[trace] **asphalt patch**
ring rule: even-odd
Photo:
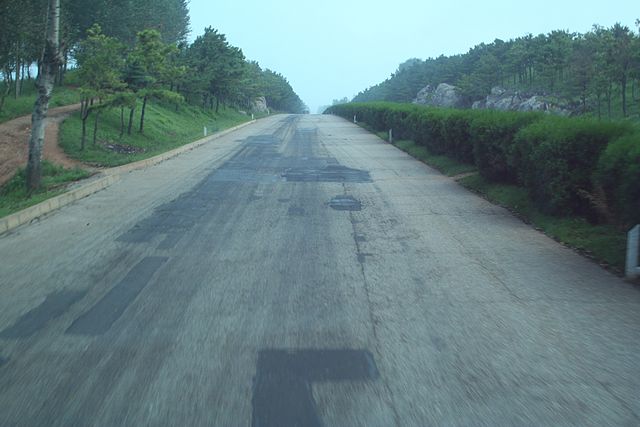
[[[288,215],[291,216],[304,216],[305,214],[305,209],[300,207],[293,207],[293,206],[288,209]]]
[[[86,291],[60,291],[48,295],[45,300],[40,305],[21,316],[14,325],[6,329],[0,333],[0,338],[11,339],[25,338],[31,336],[41,330],[52,320],[61,316],[74,304],[86,295]]]
[[[367,183],[372,182],[369,172],[364,170],[354,169],[341,165],[330,164],[320,168],[312,168],[304,167],[292,168],[285,171],[281,176],[288,182],[326,182],[349,183]]]
[[[126,309],[140,293],[151,279],[155,273],[169,258],[163,257],[146,257],[130,270],[123,280],[113,288],[97,303],[87,312],[74,321],[74,323],[67,329],[66,333],[76,335],[100,335],[106,333],[111,327],[114,322],[123,314]]]
[[[362,205],[360,201],[351,196],[347,195],[340,195],[335,197],[330,200],[329,205],[332,209],[342,211],[362,211]]]
[[[301,426],[320,427],[322,423],[317,413],[311,387],[312,382],[341,381],[366,381],[378,379],[379,375],[373,356],[368,350],[338,349],[336,350],[264,350],[259,352],[252,401],[253,408],[252,419],[252,427],[278,427]]]

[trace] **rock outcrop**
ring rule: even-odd
[[[472,109],[491,109],[505,111],[539,111],[559,115],[568,116],[573,114],[575,110],[568,103],[564,103],[551,97],[537,94],[526,94],[515,91],[510,91],[500,87],[494,87],[486,98],[472,103],[460,95],[457,87],[446,83],[442,83],[435,88],[429,85],[420,90],[413,102],[416,104],[438,107],[455,108],[468,108],[470,105]]]
[[[264,113],[269,111],[266,98],[263,96],[256,98],[253,103],[253,107],[252,111],[255,112],[260,113]]]
[[[568,105],[562,104],[542,95],[526,94],[507,90],[500,87],[494,87],[485,100],[473,102],[472,109],[492,109],[506,111],[519,111],[523,112],[532,111],[537,111],[546,112],[558,115],[568,116],[573,113],[573,109]]]
[[[465,107],[463,98],[459,95],[457,87],[444,83],[442,83],[434,89],[431,85],[426,86],[418,93],[414,103],[417,104],[450,108],[461,108]]]

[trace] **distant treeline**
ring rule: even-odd
[[[224,35],[209,27],[192,45],[187,42],[189,30],[188,0],[62,0],[61,44],[64,62],[60,69],[58,81],[62,82],[69,67],[78,67],[81,72],[81,84],[92,109],[96,101],[103,106],[113,102],[124,104],[132,100],[166,95],[171,92],[192,103],[215,108],[222,103],[248,109],[256,97],[264,96],[272,109],[289,112],[302,112],[307,108],[283,76],[270,70],[262,70],[256,62],[247,61],[240,49],[229,45]],[[47,6],[45,0],[0,0],[0,110],[6,95],[20,96],[23,81],[33,78],[33,70],[41,57]]]
[[[461,94],[470,101],[480,100],[488,95],[493,87],[498,86],[523,92],[554,96],[572,101],[576,110],[584,113],[589,112],[602,116],[628,116],[640,112],[640,37],[626,26],[617,24],[610,28],[595,26],[592,31],[582,34],[559,31],[534,36],[530,34],[513,40],[505,41],[497,39],[493,43],[477,45],[465,54],[426,59],[410,59],[403,63],[389,79],[360,93],[353,100],[357,102],[380,101],[411,102],[425,85],[436,86],[442,82],[457,86]]]

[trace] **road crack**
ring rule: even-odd
[[[367,307],[375,343],[373,350],[377,360],[382,360],[381,344],[379,339],[378,326],[381,322],[374,312],[371,294],[370,284],[367,278],[365,267],[366,258],[372,254],[362,252],[361,244],[363,234],[358,232],[357,227],[357,223],[353,211],[349,211],[349,218],[352,228],[352,236],[355,246],[357,259],[360,266],[360,271],[363,282],[363,287],[366,297]],[[391,388],[385,376],[381,373],[380,378],[389,397],[387,403],[392,411],[396,427],[401,425],[399,413],[398,413]],[[344,195],[347,196],[348,190],[343,182]]]

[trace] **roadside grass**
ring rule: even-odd
[[[98,144],[92,145],[93,121],[89,119],[88,126],[87,144],[84,151],[80,151],[81,122],[78,112],[63,122],[60,131],[60,144],[68,155],[85,163],[105,167],[117,166],[151,157],[202,138],[205,125],[209,134],[226,129],[250,120],[251,117],[231,109],[221,109],[219,114],[188,105],[181,105],[176,112],[175,106],[158,103],[149,103],[147,108],[144,134],[140,134],[135,126],[131,136],[125,135],[120,139],[120,110],[108,111],[102,114],[98,134]],[[42,189],[31,196],[27,194],[25,183],[25,169],[20,169],[12,179],[0,188],[0,218],[35,205],[65,192],[68,184],[89,177],[91,173],[81,169],[65,169],[44,160]],[[133,123],[139,123],[139,108]],[[112,145],[118,149],[109,149],[106,145]],[[122,150],[133,152],[128,154]]]
[[[482,195],[492,202],[500,205],[510,210],[526,222],[531,224],[556,240],[586,255],[619,274],[624,271],[626,247],[626,232],[612,225],[595,225],[580,217],[556,217],[544,214],[533,206],[526,189],[512,185],[490,183],[479,175],[475,174],[461,179],[458,182],[467,188]]]
[[[90,173],[81,169],[67,169],[53,164],[45,160],[42,165],[43,176],[41,189],[30,197],[28,196],[25,183],[25,169],[20,169],[13,178],[0,188],[0,218],[37,204],[52,197],[54,197],[64,192],[68,184],[85,178],[91,175]]]
[[[457,179],[458,183],[480,195],[491,202],[504,207],[526,222],[558,241],[599,263],[619,275],[624,271],[626,248],[626,233],[614,225],[595,225],[580,217],[556,217],[544,214],[537,209],[531,200],[526,189],[513,185],[502,184],[489,182],[477,173],[477,168],[473,165],[465,164],[445,156],[437,156],[432,154],[424,147],[418,145],[411,141],[398,141],[393,144],[413,157],[433,167],[449,177],[464,174],[471,174]]]
[[[174,105],[150,102],[146,107],[144,135],[138,132],[141,106],[136,109],[131,136],[126,134],[120,137],[120,109],[115,109],[104,112],[100,118],[97,143],[93,145],[93,116],[87,121],[87,142],[84,150],[80,150],[81,134],[81,120],[78,112],[63,122],[60,132],[60,144],[68,156],[94,166],[111,167],[145,159],[203,138],[205,125],[209,134],[226,129],[250,120],[250,116],[245,115],[231,109],[221,109],[219,114],[189,105],[180,105],[177,110]],[[128,111],[125,118],[128,122]]]
[[[36,98],[36,89],[33,80],[24,82],[22,95],[16,99],[11,94],[6,97],[4,106],[0,114],[0,123],[6,122],[15,118],[31,114],[33,109]],[[66,86],[54,86],[52,98],[48,107],[52,108],[80,103],[80,96],[77,88]]]
[[[407,153],[413,157],[431,166],[447,176],[453,176],[470,173],[478,171],[475,165],[462,163],[447,156],[431,154],[426,147],[418,145],[414,142],[409,140],[399,140],[394,142],[394,145]]]

